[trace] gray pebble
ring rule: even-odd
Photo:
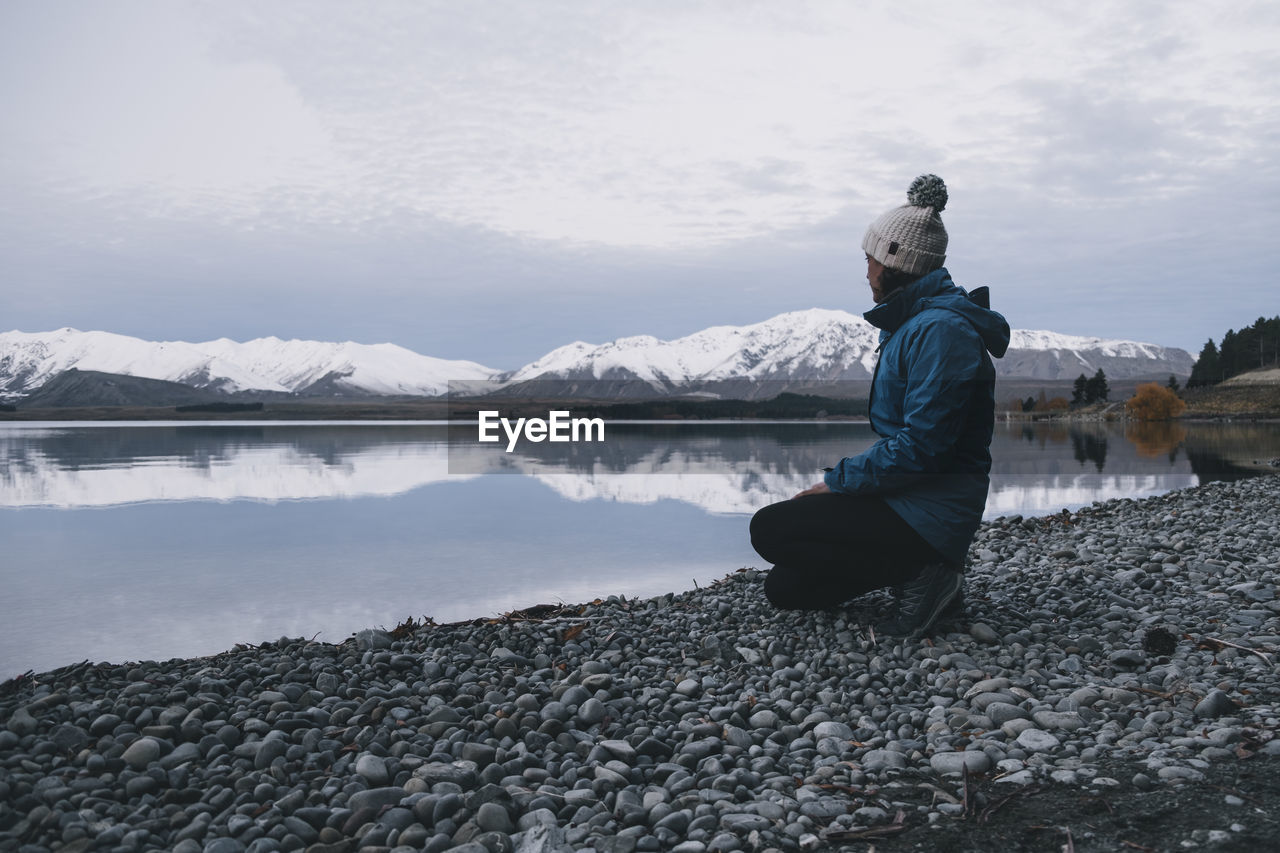
[[[383,787],[364,790],[353,793],[347,801],[347,807],[353,811],[371,808],[376,810],[386,806],[398,804],[408,795],[405,789],[401,787]]]
[[[150,737],[143,737],[133,742],[123,753],[122,758],[129,766],[135,769],[143,769],[149,764],[156,761],[160,758],[162,748],[160,742]]]
[[[1204,775],[1201,771],[1188,767],[1174,765],[1160,768],[1157,772],[1157,775],[1162,781],[1171,782],[1203,781]]]
[[[366,629],[356,633],[355,638],[357,646],[361,650],[384,649],[390,648],[392,644],[391,636],[387,631],[379,629]]]
[[[827,737],[837,738],[841,740],[852,740],[854,736],[853,730],[847,725],[843,723],[832,721],[825,721],[817,724],[813,730],[814,737],[819,739]]]
[[[515,827],[507,810],[495,802],[488,802],[479,806],[475,819],[477,826],[485,832],[500,832],[509,834],[515,831]]]
[[[1021,747],[1032,752],[1049,752],[1060,748],[1061,742],[1057,737],[1050,733],[1034,728],[1027,728],[1016,737],[1016,743]]]
[[[990,757],[981,751],[970,750],[935,753],[930,759],[930,765],[934,772],[939,774],[962,773],[966,766],[971,773],[982,773],[990,769],[992,763]]]
[[[608,752],[617,759],[629,764],[635,761],[637,753],[635,749],[628,743],[624,740],[618,739],[609,739],[600,742],[599,746]]]
[[[720,819],[720,824],[725,830],[738,834],[747,834],[754,830],[764,830],[772,827],[772,821],[762,815],[754,814],[738,813],[740,814],[726,814]]]
[[[21,737],[34,733],[38,726],[38,722],[26,708],[20,707],[12,712],[6,724],[6,728],[11,732]]]
[[[1075,731],[1083,726],[1084,722],[1078,713],[1043,710],[1034,712],[1032,717],[1036,724],[1043,729],[1050,730]]]
[[[972,622],[969,627],[969,635],[976,641],[983,644],[992,645],[999,642],[1000,638],[996,631],[990,626],[983,622]]]
[[[1117,666],[1130,668],[1142,666],[1146,661],[1146,656],[1140,649],[1126,648],[1112,652],[1108,657],[1108,660]]]
[[[580,720],[585,724],[589,726],[597,724],[604,720],[607,710],[604,703],[593,697],[588,699],[580,705],[577,715]]]
[[[375,787],[385,786],[390,782],[390,778],[385,759],[365,752],[356,760],[355,771],[366,780],[370,786]]]
[[[707,849],[706,844],[701,841],[693,840],[687,840],[677,844],[671,848],[672,853],[703,853]]]
[[[1227,693],[1219,689],[1213,689],[1195,705],[1194,712],[1197,717],[1206,718],[1216,718],[1232,712],[1236,707]]]
[[[540,823],[524,832],[516,849],[517,853],[573,853],[573,847],[568,844],[565,838],[564,830],[554,824]],[[597,850],[602,849],[597,845]]]
[[[1030,716],[1028,712],[1019,706],[1005,702],[993,702],[984,709],[985,714],[995,726],[999,727],[1012,720],[1019,719],[1025,719]]]
[[[701,692],[701,686],[697,680],[689,678],[683,680],[676,685],[676,692],[682,695],[691,697],[696,696]]]

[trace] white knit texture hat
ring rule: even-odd
[[[886,267],[912,274],[922,275],[941,267],[945,260],[948,236],[939,214],[944,209],[948,199],[945,183],[936,175],[928,174],[916,178],[907,191],[908,204],[893,209],[878,218],[869,226],[862,242],[862,247],[865,252]]]

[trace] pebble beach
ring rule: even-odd
[[[1238,766],[1280,768],[1280,475],[1269,475],[1033,518],[1007,517],[984,523],[970,551],[964,610],[925,639],[902,641],[870,630],[892,599],[878,592],[825,613],[778,612],[764,602],[762,567],[740,569],[709,587],[642,600],[614,597],[582,605],[546,605],[474,622],[364,630],[339,645],[287,638],[199,659],[83,664],[17,678],[0,686],[0,851],[169,850],[191,853],[459,850],[471,853],[981,849],[970,830],[994,826],[1021,801],[1098,802],[1197,791],[1203,818],[1143,839],[1077,823],[1028,849],[1273,849],[1280,844],[1280,802],[1219,784],[1223,774]]]

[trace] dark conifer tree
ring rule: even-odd
[[[1071,405],[1077,407],[1085,404],[1088,381],[1087,377],[1082,372],[1074,382]]]
[[[1219,348],[1221,374],[1219,380],[1236,375],[1239,371],[1238,364],[1239,360],[1238,341],[1236,332],[1229,329],[1223,338]]]
[[[1259,317],[1251,328],[1242,332],[1248,332],[1248,349],[1247,359],[1256,369],[1280,363],[1280,316],[1270,319]]]
[[[1101,402],[1107,402],[1109,394],[1109,387],[1103,370],[1100,367],[1096,374],[1087,380],[1086,384],[1085,395],[1086,403]]]
[[[1266,320],[1259,319],[1262,324],[1260,332],[1260,343],[1261,357],[1263,366],[1275,366],[1280,365],[1280,315]]]
[[[1220,381],[1221,375],[1220,354],[1214,342],[1211,338],[1205,344],[1192,369],[1191,377],[1188,382],[1188,387],[1194,387],[1208,385]]]

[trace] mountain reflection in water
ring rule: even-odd
[[[0,426],[0,507],[101,507],[158,501],[270,501],[389,496],[493,474],[522,475],[537,480],[571,501],[605,500],[644,504],[672,498],[714,513],[749,513],[770,502],[786,498],[820,479],[822,468],[868,447],[876,438],[866,423],[663,422],[610,424],[604,443],[522,443],[510,454],[503,444],[478,444],[475,427],[438,424],[377,424],[94,426]],[[1045,513],[1116,497],[1139,497],[1215,479],[1233,479],[1260,471],[1254,461],[1280,456],[1280,426],[1163,423],[1126,424],[1000,423],[995,431],[989,515]]]

